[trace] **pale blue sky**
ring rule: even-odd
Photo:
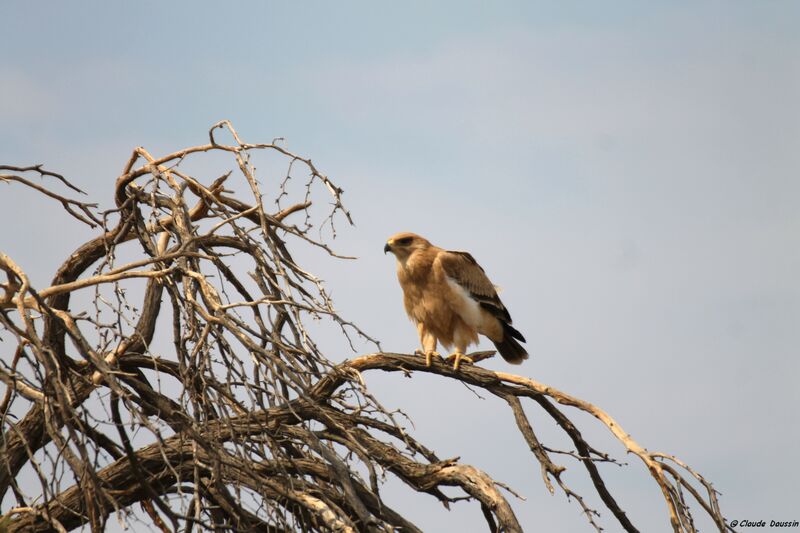
[[[307,155],[342,187],[357,227],[342,231],[337,248],[361,259],[340,265],[301,251],[308,264],[327,280],[341,311],[395,351],[412,351],[417,339],[402,310],[392,259],[381,254],[384,239],[399,230],[417,231],[444,247],[471,250],[498,285],[519,329],[528,337],[532,359],[517,369],[495,360],[486,365],[531,376],[605,407],[643,446],[679,455],[715,482],[729,519],[797,519],[800,469],[787,452],[799,446],[800,268],[800,3],[784,1],[717,2],[305,2],[301,5],[242,1],[226,11],[217,3],[7,2],[0,5],[0,163],[43,164],[66,175],[104,205],[110,205],[113,182],[135,145],[157,153],[205,142],[209,125],[228,117],[246,140],[256,143],[286,136],[289,148]],[[416,434],[444,456],[460,455],[529,497],[513,504],[525,526],[546,531],[588,531],[576,505],[548,495],[505,406],[427,377],[372,376],[371,381],[385,405],[403,407],[417,423]],[[51,274],[41,266],[75,248],[86,233],[74,232],[57,205],[42,203],[17,187],[0,186],[0,247],[44,284]],[[620,501],[642,531],[667,531],[666,513],[657,489],[637,463],[624,472],[607,469]],[[403,509],[427,531],[471,530],[481,511],[463,505],[449,514],[435,504],[391,486]],[[588,493],[581,469],[572,465],[566,481]],[[11,221],[37,212],[23,239]],[[332,353],[344,349],[334,337],[324,337]],[[615,532],[617,526],[605,512],[602,525]],[[44,248],[31,248],[32,239],[46,239]],[[608,442],[602,429],[591,438]],[[46,222],[58,220],[58,234]]]

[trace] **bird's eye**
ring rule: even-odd
[[[402,246],[404,246],[410,244],[412,241],[412,237],[406,237],[397,240],[396,243]]]

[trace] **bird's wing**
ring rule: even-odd
[[[494,286],[485,273],[483,269],[470,253],[458,251],[444,251],[439,254],[438,259],[447,277],[464,289],[480,306],[502,322],[510,324],[512,321],[509,313],[501,301]]]

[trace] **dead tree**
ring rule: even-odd
[[[330,319],[346,335],[367,335],[337,314],[321,281],[293,259],[292,250],[301,242],[337,255],[311,227],[319,221],[311,204],[319,194],[329,197],[321,223],[334,232],[337,216],[351,221],[342,201],[342,190],[308,160],[286,150],[282,143],[246,144],[225,120],[211,128],[209,143],[157,157],[137,147],[115,184],[113,209],[102,211],[95,205],[71,198],[81,192],[61,176],[40,167],[0,166],[0,182],[32,188],[62,205],[69,215],[98,232],[60,264],[49,287],[35,287],[13,258],[0,252],[0,391],[0,483],[2,531],[66,531],[86,525],[101,532],[109,520],[143,520],[160,530],[303,531],[420,531],[383,498],[379,489],[387,476],[395,476],[414,490],[427,493],[447,507],[452,501],[468,499],[481,506],[489,531],[519,532],[523,529],[505,495],[513,491],[474,466],[439,457],[409,432],[366,390],[363,372],[430,373],[483,390],[506,401],[551,493],[561,491],[580,505],[590,527],[601,530],[601,515],[561,479],[567,460],[584,468],[608,514],[602,519],[632,532],[637,530],[605,484],[596,464],[615,460],[589,443],[567,414],[573,408],[594,415],[644,467],[663,493],[667,519],[675,532],[695,532],[691,509],[707,513],[721,531],[729,530],[717,503],[717,492],[702,476],[673,456],[644,450],[612,417],[596,406],[531,379],[468,365],[456,372],[440,361],[426,368],[423,357],[379,351],[334,365],[307,331],[308,319]],[[542,409],[573,442],[570,450],[552,450],[538,439],[523,409],[523,402]],[[194,161],[202,157],[227,158],[233,170],[212,181]],[[279,178],[259,181],[252,158],[267,154],[283,167]],[[299,174],[305,176],[297,198],[290,190]],[[448,496],[443,487],[458,487],[464,494]]]

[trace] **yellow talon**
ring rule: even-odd
[[[424,355],[426,359],[426,366],[429,367],[431,366],[433,357],[442,357],[439,353],[434,350],[432,351],[424,352],[418,349],[414,351],[416,355]]]
[[[455,352],[448,357],[446,361],[454,360],[453,367],[453,371],[458,371],[461,361],[468,362],[466,363],[473,364],[474,362],[472,359],[464,354],[459,352]]]

